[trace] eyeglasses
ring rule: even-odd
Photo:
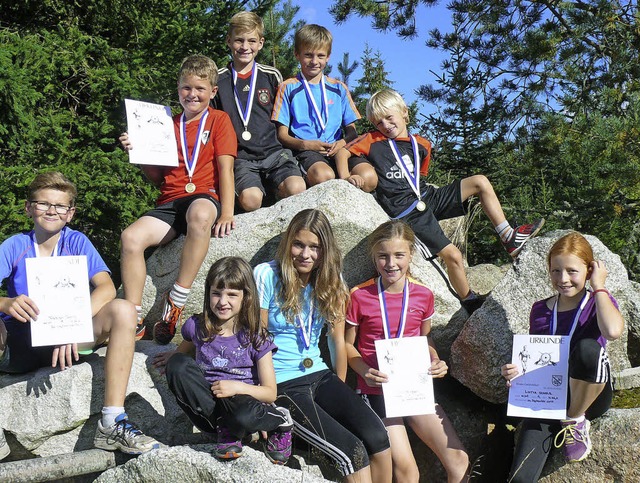
[[[64,215],[68,213],[68,212],[73,206],[54,204],[44,201],[31,200],[28,202],[35,206],[35,210],[42,212],[46,212],[51,208],[49,207],[54,207],[56,213],[60,215]]]

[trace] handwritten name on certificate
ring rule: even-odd
[[[512,363],[518,367],[519,375],[511,381],[511,386],[509,393],[507,415],[519,417],[551,419],[566,419],[566,414],[568,379],[568,358],[570,342],[570,336],[530,335],[514,335],[512,355]]]
[[[132,147],[129,151],[129,159],[131,163],[173,167],[178,166],[177,144],[170,107],[125,98],[128,134]]]
[[[32,346],[46,346],[94,341],[87,261],[86,256],[65,256],[30,258],[26,259],[26,271],[29,296],[36,304],[40,312],[37,319],[31,325]]]
[[[388,382],[382,384],[386,413],[386,417],[400,417],[435,413],[435,406],[432,377],[429,373],[431,362],[427,336],[413,337],[376,340],[375,344],[379,369],[388,376]]]

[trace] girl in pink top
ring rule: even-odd
[[[446,375],[448,368],[444,360],[440,360],[430,337],[431,319],[434,313],[434,301],[432,291],[409,276],[409,268],[415,248],[415,234],[407,224],[398,220],[391,220],[378,227],[369,237],[370,254],[379,276],[353,288],[347,314],[347,325],[345,331],[349,366],[358,374],[358,390],[383,421],[388,431],[391,446],[394,481],[418,482],[420,475],[412,452],[405,425],[409,425],[420,439],[435,452],[446,470],[449,482],[465,481],[469,462],[468,456],[451,423],[441,406],[436,404],[436,414],[387,418],[382,393],[382,384],[389,381],[389,377],[378,369],[375,347],[375,340],[391,337],[428,336],[431,362],[430,374],[434,377],[440,378]]]

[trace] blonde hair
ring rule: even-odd
[[[304,49],[310,49],[312,50],[327,49],[327,55],[331,55],[332,43],[332,35],[329,30],[322,26],[315,24],[306,24],[295,33],[294,40],[294,49],[296,54],[301,54]]]
[[[70,205],[74,206],[77,195],[77,190],[74,184],[60,172],[53,171],[38,174],[31,183],[28,188],[28,200],[30,201],[34,199],[36,192],[46,189],[50,189],[63,192],[68,195],[70,201]]]
[[[416,245],[416,237],[414,232],[410,226],[404,221],[393,219],[395,220],[390,220],[378,226],[368,237],[368,247],[369,253],[375,266],[375,248],[381,243],[396,239],[404,240],[409,246],[411,256],[415,253]]]
[[[594,260],[594,257],[592,248],[590,244],[583,235],[577,232],[571,232],[557,240],[553,245],[548,253],[547,260],[548,267],[550,267],[552,257],[559,255],[573,255],[581,259],[588,268]]]
[[[198,322],[198,330],[200,338],[204,341],[209,341],[221,332],[219,321],[213,312],[210,301],[210,295],[211,289],[226,289],[241,290],[243,294],[242,304],[236,321],[237,327],[245,330],[248,337],[246,342],[257,348],[267,339],[268,333],[260,322],[260,311],[259,298],[251,266],[243,259],[239,257],[224,257],[213,263],[210,268],[205,280],[203,313]]]
[[[280,291],[281,310],[288,322],[293,323],[294,317],[302,312],[303,300],[299,275],[295,268],[291,254],[291,248],[298,233],[302,230],[306,230],[318,237],[321,251],[317,267],[313,269],[309,282],[313,289],[313,295],[320,313],[330,325],[344,321],[346,306],[349,294],[341,275],[342,265],[342,258],[330,224],[325,214],[317,209],[307,209],[296,214],[291,221],[279,244],[276,255],[276,259],[279,265],[281,282]]]
[[[392,111],[400,112],[408,123],[408,108],[403,98],[397,91],[390,89],[383,89],[374,93],[367,102],[366,111],[367,119],[374,124],[388,115]]]
[[[255,30],[259,38],[263,38],[264,34],[264,25],[262,20],[258,15],[253,12],[247,11],[241,11],[232,16],[230,20],[227,36],[229,40],[235,34],[239,34],[252,32]]]
[[[202,55],[192,55],[184,58],[180,68],[178,77],[179,81],[186,76],[195,76],[209,81],[212,87],[216,87],[218,79],[218,69],[214,61],[209,57]]]

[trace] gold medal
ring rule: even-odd
[[[302,363],[304,367],[308,369],[312,367],[313,365],[313,360],[310,358],[305,358]]]
[[[196,186],[194,183],[190,182],[185,185],[185,191],[188,193],[192,193],[196,190]]]
[[[423,201],[421,200],[417,203],[416,208],[419,211],[424,211],[426,208],[426,203]]]
[[[241,136],[243,140],[248,141],[251,139],[252,135],[248,130],[244,130]]]

